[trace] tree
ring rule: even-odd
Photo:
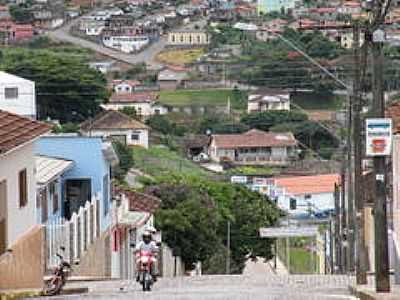
[[[308,116],[300,112],[294,111],[268,111],[266,112],[254,113],[245,115],[241,118],[241,122],[250,127],[251,128],[255,128],[266,131],[269,131],[270,128],[276,125],[291,122],[300,122],[308,120]]]
[[[123,144],[119,142],[114,142],[113,145],[119,159],[119,164],[113,169],[113,173],[115,178],[120,181],[123,181],[129,169],[133,167],[134,163],[132,152],[130,148],[124,144]]]
[[[183,136],[184,134],[187,130],[184,126],[178,125],[175,123],[169,120],[167,116],[163,115],[155,115],[146,120],[146,124],[150,126],[153,129],[160,132],[161,133],[166,135],[170,135]]]
[[[125,107],[119,110],[123,113],[134,119],[136,119],[138,117],[137,114],[135,107],[127,107],[129,106]]]
[[[4,56],[0,65],[0,69],[18,76],[34,81],[36,86],[38,113],[39,119],[46,119],[49,117],[53,119],[58,119],[61,123],[81,121],[99,111],[101,103],[107,99],[109,94],[106,88],[106,78],[99,72],[90,68],[87,62],[89,58],[88,52],[82,50],[78,48],[68,47],[61,47],[41,50],[15,48],[4,50]],[[74,111],[80,113],[76,115],[71,114]]]
[[[18,23],[31,23],[33,19],[32,13],[28,7],[21,5],[11,5],[9,8],[10,16],[11,14],[12,19]]]
[[[226,228],[227,221],[231,221],[231,269],[233,273],[242,273],[246,256],[251,253],[267,258],[271,258],[271,241],[259,238],[258,231],[260,227],[274,225],[281,214],[274,204],[257,192],[252,192],[244,186],[204,179],[197,177],[190,177],[175,174],[171,174],[167,177],[157,177],[158,184],[148,187],[145,191],[162,199],[162,206],[156,215],[156,226],[162,230],[164,239],[170,247],[179,249],[183,260],[190,269],[195,262],[202,261],[205,273],[224,273],[225,267],[223,259],[227,233]]]

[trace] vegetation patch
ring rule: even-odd
[[[159,62],[172,65],[178,65],[182,66],[188,64],[189,64],[195,61],[200,57],[205,54],[205,50],[202,48],[197,48],[195,49],[170,50],[161,52],[156,57]]]
[[[244,99],[248,99],[246,93],[236,90],[224,90],[211,89],[207,90],[187,90],[165,91],[160,91],[159,101],[164,104],[176,107],[203,106],[203,107],[212,106],[227,106],[229,101],[231,102],[231,107],[234,109],[243,109],[246,104]]]
[[[329,94],[305,93],[297,93],[292,96],[291,100],[292,102],[292,106],[296,108],[300,107],[305,110],[328,110],[335,111],[342,108],[345,99],[341,96]]]
[[[134,166],[150,176],[157,176],[168,175],[172,173],[178,173],[185,174],[188,176],[198,176],[204,178],[212,175],[204,169],[192,162],[182,157],[177,153],[172,151],[165,147],[153,146],[148,149],[140,148],[134,148],[133,150]]]

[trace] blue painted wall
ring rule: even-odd
[[[103,202],[103,190],[104,192],[103,180],[104,176],[108,176],[108,182],[111,182],[110,173],[110,163],[105,160],[102,151],[102,139],[98,137],[64,136],[49,136],[40,138],[36,144],[37,150],[37,154],[52,156],[53,157],[66,159],[74,161],[74,167],[65,173],[62,177],[63,182],[68,179],[91,179],[92,196],[97,195],[100,202],[100,207],[101,227],[102,231],[108,228],[110,221],[110,209],[107,209],[107,214],[105,214],[105,205],[110,206],[110,188],[106,188],[107,192],[107,200]]]

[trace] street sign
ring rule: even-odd
[[[378,118],[374,119],[366,119],[366,156],[386,156],[390,155],[391,151],[392,135],[392,120],[388,118]]]
[[[318,235],[318,226],[309,226],[293,227],[290,226],[286,227],[277,227],[261,228],[259,229],[260,237],[265,238],[274,238],[295,237],[303,237],[314,236]]]

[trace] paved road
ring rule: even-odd
[[[154,287],[153,291],[144,293],[140,290],[140,286],[136,284],[119,281],[96,283],[90,283],[90,290],[89,294],[69,296],[61,296],[48,298],[49,300],[62,299],[117,299],[170,300],[332,300],[357,299],[350,295],[347,288],[350,282],[348,276],[335,276],[313,275],[308,276],[298,275],[282,276],[278,275],[256,276],[247,275],[237,276],[222,276],[215,276],[186,277],[175,279],[161,279]],[[119,289],[123,286],[123,290]]]
[[[145,62],[149,65],[156,66],[160,65],[154,61],[155,56],[165,48],[166,44],[166,36],[161,37],[160,40],[152,44],[148,47],[139,53],[135,54],[127,54],[114,50],[84,39],[71,35],[70,32],[71,27],[75,25],[79,22],[80,18],[77,18],[72,21],[64,26],[54,31],[51,31],[47,33],[48,36],[56,40],[67,42],[86,48],[93,50],[99,53],[110,57],[117,60],[130,64],[136,64],[141,62]],[[191,27],[196,25],[203,26],[206,24],[206,20],[202,19],[182,27],[190,26]]]

